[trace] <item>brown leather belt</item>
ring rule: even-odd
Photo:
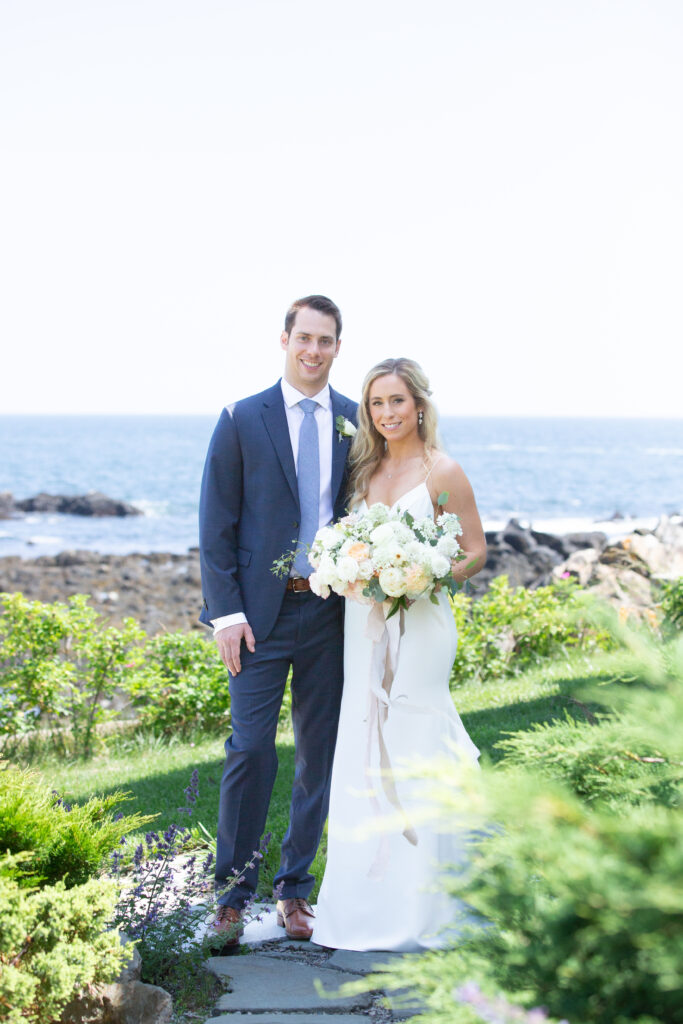
[[[301,592],[310,591],[310,583],[308,578],[290,577],[287,582],[286,589],[289,592]]]

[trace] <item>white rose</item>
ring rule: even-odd
[[[389,567],[381,570],[379,577],[379,583],[385,594],[390,597],[399,597],[405,594],[406,590],[404,575],[402,571],[397,568]]]
[[[358,578],[362,580],[369,580],[373,575],[375,566],[371,559],[366,559],[358,564]]]
[[[355,582],[358,577],[358,564],[352,557],[341,557],[337,562],[336,566],[338,579],[343,583],[350,583]]]
[[[342,539],[341,532],[332,527],[328,526],[318,530],[314,542],[315,544],[319,544],[324,550],[329,550],[335,547]]]
[[[316,574],[320,578],[322,585],[331,586],[337,577],[337,573],[335,563],[329,554],[324,554],[321,559]]]
[[[385,542],[393,540],[394,534],[392,524],[384,522],[373,529],[370,535],[371,542],[375,545],[380,545]]]
[[[311,591],[318,596],[324,599],[328,598],[330,593],[330,587],[320,581],[319,573],[313,573],[309,578]]]

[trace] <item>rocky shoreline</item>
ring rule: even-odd
[[[21,592],[28,598],[51,603],[77,593],[91,594],[93,606],[115,626],[132,615],[148,633],[205,628],[197,621],[202,599],[198,548],[192,548],[185,554],[158,553],[114,555],[85,551],[65,551],[55,555],[26,560],[14,555],[0,558],[0,591]],[[532,530],[511,519],[503,530],[487,533],[488,555],[486,566],[476,577],[475,599],[485,593],[492,578],[506,573],[512,586],[538,587],[562,576],[573,576],[611,602],[641,611],[653,605],[651,580],[683,576],[683,516],[663,517],[653,531],[637,531],[615,543],[609,543],[605,534],[594,532],[557,536]]]
[[[0,492],[0,519],[11,519],[27,513],[40,513],[72,515],[90,517],[111,517],[138,516],[143,514],[141,510],[124,501],[111,498],[99,491],[91,491],[83,495],[55,495],[42,492],[29,498],[18,500],[9,492]]]

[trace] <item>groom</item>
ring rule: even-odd
[[[317,849],[328,810],[330,779],[341,697],[343,660],[342,603],[334,594],[324,601],[312,594],[308,580],[311,569],[305,550],[319,527],[344,514],[348,437],[337,428],[341,418],[355,421],[357,405],[328,387],[328,376],[341,344],[341,313],[335,304],[325,296],[313,295],[296,301],[287,313],[280,342],[285,354],[284,378],[267,390],[223,410],[208,449],[200,497],[200,551],[204,602],[200,620],[213,625],[219,652],[230,674],[232,732],[225,745],[226,757],[220,792],[216,863],[217,886],[237,876],[240,881],[219,898],[219,909],[213,927],[226,946],[237,945],[242,929],[241,910],[256,889],[258,866],[244,870],[263,833],[277,767],[275,736],[288,671],[292,668],[292,716],[295,744],[295,770],[288,831],[284,837],[276,886],[282,886],[277,918],[293,939],[311,936],[313,913],[307,900],[315,880],[309,870]],[[278,578],[270,571],[274,561],[298,545],[297,554],[288,577]]]

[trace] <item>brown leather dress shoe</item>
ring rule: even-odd
[[[314,919],[315,916],[310,905],[305,898],[290,898],[277,901],[277,926],[285,927],[287,935],[292,939],[306,940],[310,939],[313,929],[309,919]]]
[[[229,906],[219,905],[216,916],[210,926],[211,934],[222,940],[222,948],[238,946],[240,938],[244,930],[241,912],[237,909]]]

